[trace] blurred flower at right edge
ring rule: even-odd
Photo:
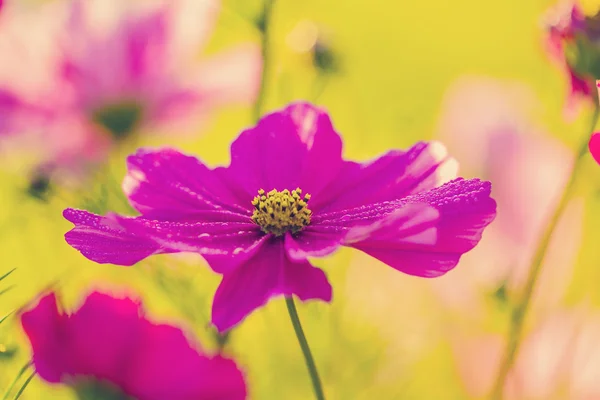
[[[576,116],[582,104],[592,104],[598,100],[594,86],[594,81],[600,77],[600,4],[592,2],[562,0],[549,9],[544,16],[542,23],[546,32],[545,43],[546,51],[550,59],[554,61],[565,71],[570,87],[565,109],[565,113],[568,118]]]
[[[489,227],[477,248],[461,257],[460,267],[435,280],[418,282],[405,278],[395,278],[366,257],[353,257],[348,274],[347,289],[353,294],[349,301],[349,309],[353,315],[360,314],[376,325],[388,342],[388,365],[383,365],[380,374],[381,379],[409,378],[417,394],[425,390],[440,391],[429,383],[413,383],[422,372],[414,372],[419,361],[436,351],[436,364],[427,363],[428,380],[455,382],[452,368],[456,368],[461,381],[454,390],[460,390],[473,397],[484,396],[490,392],[505,337],[508,311],[526,280],[532,255],[544,227],[558,201],[574,159],[573,153],[532,121],[527,111],[535,111],[537,102],[531,90],[521,84],[484,77],[463,77],[449,88],[441,106],[437,136],[459,163],[461,176],[481,176],[491,181],[498,205],[497,218]],[[538,289],[533,296],[531,321],[538,330],[547,325],[546,318],[561,318],[552,314],[561,306],[573,274],[573,267],[581,242],[583,219],[583,199],[573,198],[559,222],[538,280]],[[524,347],[516,365],[535,362],[530,350]],[[535,368],[526,371],[519,367],[520,379],[534,379],[522,373],[537,374]],[[442,356],[444,350],[451,357],[447,365]],[[447,393],[428,393],[427,396],[450,395]],[[548,357],[555,356],[555,348],[550,348]],[[529,398],[516,395],[513,399]],[[525,337],[524,342],[536,341]],[[439,383],[446,390],[448,385]]]
[[[537,126],[527,117],[527,111],[536,108],[536,99],[526,86],[482,77],[473,77],[460,80],[447,92],[439,125],[439,135],[460,162],[462,172],[467,175],[479,173],[493,182],[499,209],[498,217],[479,247],[462,258],[460,269],[432,283],[444,306],[481,327],[480,331],[454,324],[449,327],[449,338],[466,391],[475,396],[485,395],[491,388],[503,347],[503,335],[494,331],[489,310],[495,304],[499,309],[511,307],[526,281],[533,252],[565,186],[573,159],[573,153]],[[532,302],[534,331],[523,339],[523,347],[507,380],[506,395],[509,399],[539,399],[562,398],[562,390],[571,390],[568,399],[586,399],[587,394],[595,390],[600,394],[600,380],[591,380],[581,387],[580,382],[586,372],[578,373],[580,369],[592,367],[591,363],[577,364],[576,346],[589,346],[594,343],[580,339],[594,320],[581,311],[574,313],[563,311],[557,313],[573,274],[573,266],[579,250],[583,218],[583,201],[576,198],[568,205],[553,235]],[[600,350],[599,346],[594,345],[590,348],[578,350],[583,353]]]
[[[600,132],[596,132],[591,135],[588,145],[589,151],[592,156],[597,163],[600,164]],[[599,95],[600,93],[600,80],[596,80],[596,84]],[[600,95],[599,98],[600,100]]]

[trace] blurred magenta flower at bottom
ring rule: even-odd
[[[154,323],[146,318],[144,310],[138,301],[127,298],[117,298],[94,291],[85,300],[82,306],[70,315],[59,310],[55,294],[49,294],[42,298],[36,306],[21,315],[21,322],[31,344],[33,355],[33,364],[38,375],[47,382],[67,384],[75,390],[81,400],[97,399],[176,400],[207,400],[211,399],[242,400],[246,398],[246,389],[243,375],[234,362],[219,355],[207,356],[190,343],[181,329],[170,325]]]
[[[65,235],[67,243],[95,262],[131,265],[149,256],[162,253],[195,252],[204,256],[213,270],[224,276],[213,300],[212,321],[220,331],[229,329],[273,297],[295,295],[302,300],[317,299],[330,302],[333,291],[324,272],[311,264],[309,258],[327,256],[343,245],[358,249],[407,274],[425,277],[437,277],[454,268],[463,254],[477,245],[485,228],[496,216],[496,203],[491,197],[491,183],[475,179],[455,178],[456,164],[440,143],[418,143],[406,151],[393,150],[370,162],[363,164],[342,159],[342,141],[326,112],[308,103],[295,103],[262,118],[256,126],[243,131],[231,146],[230,166],[210,169],[197,159],[172,149],[152,150],[142,149],[128,158],[128,171],[123,186],[131,205],[142,214],[134,218],[116,215],[99,216],[82,210],[66,209],[63,215],[76,226]]]

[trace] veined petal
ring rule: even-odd
[[[347,238],[347,244],[375,257],[393,267],[410,275],[433,277],[441,275],[456,266],[462,254],[470,250],[479,242],[484,228],[492,222],[496,213],[496,203],[490,196],[491,186],[489,182],[483,182],[477,179],[471,180],[457,179],[440,187],[408,197],[403,200],[406,204],[393,213],[369,226],[360,226],[349,231]]]
[[[164,252],[158,244],[147,238],[134,235],[126,231],[116,223],[108,218],[96,215],[83,210],[67,209],[62,213],[64,217],[76,226],[65,234],[65,239],[69,245],[82,253],[86,258],[99,263],[111,263],[119,265],[130,266],[153,254],[159,254]]]
[[[352,162],[345,162],[344,166],[339,175],[322,196],[314,196],[311,200],[311,208],[315,213],[322,212],[328,212],[378,202],[396,200],[411,194],[430,189],[455,178],[457,171],[457,164],[455,160],[449,157],[445,147],[439,142],[422,142],[415,145],[406,151],[395,150],[387,153],[371,162],[361,164]]]
[[[231,165],[222,172],[233,185],[239,188],[238,195],[242,202],[249,203],[260,188],[268,191],[274,189],[280,190],[287,189],[292,190],[299,186],[305,192],[314,196],[325,188],[337,175],[342,165],[341,152],[341,139],[335,131],[327,114],[316,107],[305,103],[297,103],[289,106],[283,110],[264,116],[256,126],[241,133],[231,146]]]
[[[194,222],[177,222],[152,220],[141,217],[125,217],[113,214],[103,217],[79,210],[67,209],[64,213],[65,218],[74,223],[76,227],[65,235],[67,242],[89,259],[101,263],[111,263],[121,265],[131,265],[153,254],[187,252],[196,252],[208,258],[212,268],[218,272],[222,272],[251,257],[269,237],[262,234],[257,226],[248,222],[226,221],[227,214],[208,212],[196,215],[199,219]]]
[[[129,156],[127,160],[128,172],[123,183],[123,190],[135,208],[150,218],[163,219],[177,218],[196,213],[202,210],[225,210],[245,216],[248,220],[252,214],[250,202],[239,204],[219,176],[200,162],[197,158],[183,154],[173,149],[161,149],[157,150],[139,149],[136,154]]]
[[[312,266],[306,261],[297,263],[290,261],[286,255],[283,243],[280,239],[272,239],[252,258],[231,272],[224,274],[223,279],[215,294],[212,311],[212,321],[219,331],[226,331],[241,321],[253,311],[265,304],[270,298],[280,295],[297,295],[301,300],[318,299],[326,301],[331,301],[331,287],[323,271]]]

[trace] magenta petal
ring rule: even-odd
[[[70,359],[70,366],[69,375],[90,375],[112,382],[120,387],[126,387],[124,373],[128,368],[128,359],[122,356],[132,351],[132,338],[138,337],[140,333],[140,304],[132,299],[116,299],[108,295],[96,292],[89,295],[84,303],[78,311],[69,317],[69,338],[64,338],[63,351],[67,353]]]
[[[300,178],[300,187],[306,192],[316,196],[334,180],[343,166],[342,153],[342,141],[339,135],[335,130],[328,115],[318,108],[308,103],[296,103],[287,107],[283,112],[289,114],[295,125],[298,135],[307,148],[307,152],[302,167],[302,174]]]
[[[306,261],[296,263],[288,260],[282,240],[272,239],[254,257],[231,272],[225,274],[215,294],[212,312],[212,321],[219,331],[225,331],[240,322],[254,310],[265,304],[272,297],[280,295],[297,295],[301,300],[316,299],[331,301],[331,287],[323,271],[312,266]]]
[[[239,216],[235,214],[208,211],[196,214],[199,220],[194,222],[176,222],[152,220],[141,217],[122,217],[114,214],[104,217],[78,210],[68,209],[64,211],[65,218],[75,224],[74,228],[65,235],[67,242],[89,259],[101,263],[110,263],[129,266],[153,254],[187,252],[199,253],[208,259],[212,268],[218,272],[223,272],[236,266],[256,253],[269,237],[262,234],[257,226],[250,222],[238,222]],[[229,216],[234,221],[226,221]]]
[[[311,209],[316,212],[326,212],[379,202],[399,199],[413,193],[430,189],[456,177],[457,166],[456,161],[449,157],[445,148],[440,142],[432,142],[426,143],[420,142],[406,151],[395,150],[387,153],[371,162],[361,164],[352,162],[345,162],[342,170],[334,182],[328,187],[326,192],[319,196],[314,196],[311,200]]]
[[[137,236],[126,231],[112,220],[82,210],[66,209],[63,213],[64,217],[76,226],[65,234],[65,239],[69,245],[82,253],[86,258],[99,263],[111,263],[126,266],[130,266],[151,255],[165,252],[157,243],[145,237]]]
[[[599,164],[600,164],[600,133],[595,133],[591,135],[589,142],[589,150],[595,161]]]
[[[59,337],[60,327],[65,316],[59,315],[56,298],[53,293],[42,298],[34,309],[24,312],[21,316],[21,323],[25,332],[29,339],[33,352],[33,362],[36,372],[40,377],[49,382],[56,383],[60,382],[62,377],[67,371],[68,367],[64,359],[65,353],[62,347],[62,341],[64,338]]]
[[[202,164],[197,158],[183,154],[173,149],[163,149],[157,150],[139,149],[135,155],[129,156],[127,160],[128,172],[123,183],[123,188],[131,203],[136,209],[150,218],[163,219],[191,215],[201,210],[226,210],[244,215],[251,216],[251,203],[236,204],[236,200],[218,176],[211,170]]]
[[[41,378],[53,383],[76,384],[79,379],[90,379],[109,382],[125,394],[138,400],[194,400],[207,399],[242,400],[246,398],[244,376],[232,361],[219,356],[213,357],[203,354],[200,349],[191,345],[181,329],[173,326],[155,324],[146,318],[144,309],[138,301],[127,298],[115,298],[95,291],[87,297],[82,307],[71,314],[60,313],[54,294],[44,297],[35,308],[22,314],[21,321],[32,347],[34,367]]]
[[[326,274],[320,269],[313,266],[307,261],[296,262],[288,261],[284,271],[283,294],[287,296],[295,295],[302,301],[317,299],[322,300],[326,302],[330,302],[332,298],[332,287],[327,278]]]
[[[44,379],[50,382],[59,382],[75,375],[91,375],[108,380],[120,386],[123,384],[122,368],[124,368],[123,356],[131,347],[131,337],[136,337],[139,314],[138,304],[126,299],[117,301],[109,296],[97,293],[92,293],[78,312],[70,317],[59,313],[55,295],[51,294],[41,299],[37,307],[22,314],[21,321],[25,331],[30,340],[34,356],[33,360],[37,373]]]
[[[248,220],[244,222],[236,221],[237,215],[228,213],[216,212],[206,212],[196,215],[199,219],[192,222],[176,222],[151,220],[141,217],[131,217],[113,216],[114,221],[126,231],[135,236],[145,238],[157,244],[163,253],[192,252],[200,254],[208,260],[211,267],[216,272],[223,273],[238,265],[256,254],[269,239],[271,235],[265,235],[260,231],[259,227]],[[235,220],[227,222],[227,218],[231,217]]]
[[[308,226],[295,237],[288,233],[285,237],[285,247],[288,257],[294,261],[304,261],[309,257],[323,257],[329,255],[339,248],[342,243],[346,230],[328,229],[322,226]]]
[[[492,222],[496,213],[496,202],[490,198],[491,184],[476,179],[472,180],[457,179],[440,187],[408,197],[402,200],[405,204],[396,211],[370,225],[359,226],[350,230],[346,239],[348,245],[357,248],[399,270],[411,275],[433,277],[441,275],[456,266],[462,254],[470,250],[479,242],[484,228]]]
[[[345,244],[363,251],[368,254],[401,271],[411,275],[422,276],[435,276],[447,271],[447,263],[443,263],[436,255],[432,256],[426,249],[436,244],[438,234],[436,229],[440,214],[436,209],[425,204],[406,204],[385,217],[370,224],[353,228],[349,231],[345,240]]]
[[[458,178],[446,184],[426,192],[410,196],[404,200],[408,202],[421,202],[435,207],[440,213],[440,221],[438,227],[438,237],[436,248],[441,251],[464,253],[470,250],[480,241],[483,229],[492,222],[496,215],[496,201],[490,197],[491,191],[491,183],[477,179],[468,179]]]
[[[241,400],[245,399],[246,391],[243,375],[234,362],[219,356],[213,358],[199,354],[198,350],[191,346],[181,329],[167,325],[156,325],[145,331],[144,335],[137,340],[136,345],[137,349],[136,356],[131,362],[127,382],[129,393],[135,393],[137,398],[150,400],[175,399],[214,399]]]
[[[341,139],[333,129],[330,119],[324,112],[309,104],[300,103],[289,106],[281,111],[270,114],[262,118],[256,127],[244,131],[231,145],[231,163],[229,168],[223,170],[223,176],[239,188],[239,197],[248,204],[256,194],[258,189],[272,190],[294,189],[300,186],[304,192],[310,193],[314,196],[327,186],[337,175],[342,165],[341,154]]]
[[[278,242],[271,242],[263,246],[263,250],[254,257],[231,272],[225,274],[215,294],[212,309],[212,321],[219,331],[226,331],[241,321],[254,310],[265,304],[272,297],[281,294],[282,269],[285,263],[285,257],[282,244]]]

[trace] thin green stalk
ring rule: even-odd
[[[13,268],[13,269],[9,271],[1,276],[0,277],[0,281],[4,279],[14,272],[16,269],[17,268]]]
[[[14,400],[18,400],[25,390],[33,378],[36,374],[36,373],[37,372],[33,371],[26,380],[19,390],[14,398]]]
[[[28,361],[24,366],[20,369],[15,378],[12,382],[8,387],[2,398],[2,400],[8,400],[10,394],[13,390],[15,387],[17,383],[31,365],[31,362]]]
[[[294,301],[292,297],[287,297],[285,299],[290,318],[296,334],[299,343],[304,356],[306,365],[309,373],[316,399],[319,400],[325,400],[325,397],[318,371],[312,355],[298,315]]]
[[[536,283],[542,267],[551,238],[560,218],[571,198],[578,173],[582,165],[582,161],[587,153],[589,136],[594,130],[600,115],[600,108],[596,106],[591,121],[591,125],[578,150],[575,161],[566,185],[558,204],[547,225],[534,254],[528,276],[520,300],[514,308],[512,313],[507,343],[502,361],[492,390],[491,400],[502,400],[504,396],[504,387],[509,373],[513,365],[519,350],[525,321],[533,295]]]
[[[270,35],[271,31],[271,19],[275,0],[264,0],[263,12],[258,21],[258,26],[261,33],[261,41],[262,69],[257,97],[254,106],[254,117],[255,121],[259,120],[263,114],[267,87],[267,81],[270,73],[271,63],[271,53],[270,49],[271,39]]]
[[[0,324],[1,324],[11,316],[15,311],[16,310],[13,310],[6,314],[1,318],[0,319]]]

